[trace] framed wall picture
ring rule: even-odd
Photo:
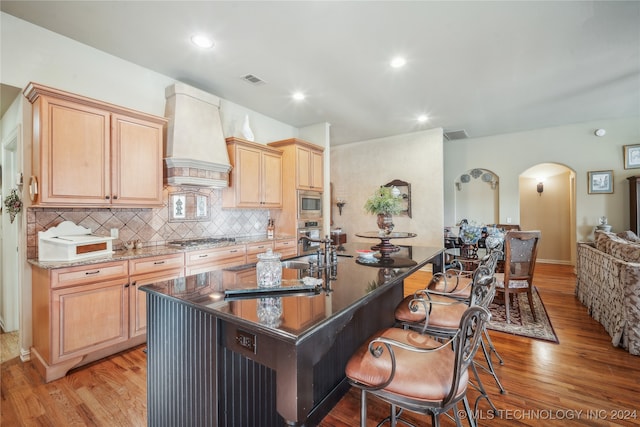
[[[613,187],[613,173],[612,169],[607,171],[588,171],[588,194],[606,194],[614,192]]]
[[[623,146],[624,158],[624,168],[627,169],[640,168],[640,143],[635,145],[627,145]]]

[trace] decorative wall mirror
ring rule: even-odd
[[[384,185],[384,187],[396,187],[400,192],[400,196],[403,200],[403,210],[400,215],[406,215],[411,218],[412,217],[411,208],[411,184],[407,182],[400,180],[396,179]]]
[[[210,221],[211,217],[211,212],[209,196],[195,191],[186,191],[169,193],[169,202],[168,206],[169,214],[169,222],[200,221]]]

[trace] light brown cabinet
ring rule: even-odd
[[[297,189],[306,190],[323,191],[323,153],[314,149],[311,149],[304,146],[296,146],[297,164],[296,172],[297,176]]]
[[[284,259],[292,257],[297,256],[297,242],[296,238],[291,238],[289,239],[279,239],[274,242],[274,251],[281,254],[281,259]]]
[[[297,235],[298,221],[298,190],[311,190],[323,193],[323,167],[323,148],[309,142],[295,138],[271,142],[267,145],[282,150],[283,178],[283,196],[282,209],[278,214],[274,215],[276,230],[280,233],[287,235]]]
[[[238,138],[231,137],[226,139],[230,162],[233,167],[230,179],[230,187],[223,190],[222,206],[237,208],[271,208],[276,209],[282,207],[282,152],[262,144],[255,143]]]
[[[172,280],[184,276],[184,253],[177,253],[179,254],[165,255],[135,259],[129,261],[130,286],[129,289],[129,336],[132,338],[145,335],[147,326],[146,319],[146,294],[139,290],[140,287],[162,281]]]
[[[213,269],[221,269],[227,267],[231,267],[246,264],[246,245],[237,245],[191,251],[185,252],[185,275],[188,276],[210,271]]]
[[[145,341],[143,336],[140,342],[129,343],[129,282],[127,261],[118,261],[84,266],[70,267],[55,269],[32,268],[32,286],[33,338],[32,357],[38,370],[47,382],[63,377],[69,369],[119,351]]]
[[[323,148],[309,142],[295,138],[271,142],[267,145],[283,150],[283,166],[286,173],[284,179],[286,191],[294,188],[300,190],[310,190],[322,192],[324,187],[323,167]]]
[[[175,254],[129,260],[125,260],[51,269],[32,267],[33,346],[31,355],[36,367],[46,382],[63,377],[69,370],[145,342],[146,338],[146,301],[144,292],[137,291],[141,286],[163,280],[170,280],[184,275],[184,253]]]
[[[246,253],[247,257],[246,264],[258,263],[258,255],[264,253],[269,249],[274,250],[274,241],[260,241],[262,242],[248,243],[246,246]]]
[[[49,206],[162,206],[162,182],[163,130],[167,119],[138,112],[32,83],[25,90],[25,95],[32,104],[33,128],[33,153],[32,164],[33,174],[38,181],[37,193],[31,188],[34,205]]]

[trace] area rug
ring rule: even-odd
[[[0,363],[3,363],[18,356],[19,356],[18,331],[7,333],[0,333]]]
[[[487,328],[491,330],[552,342],[557,344],[559,341],[551,323],[543,303],[535,286],[533,292],[534,307],[537,321],[534,321],[528,302],[526,293],[515,294],[514,303],[510,305],[510,317],[511,323],[506,323],[506,313],[504,303],[494,301],[489,306],[492,316]]]

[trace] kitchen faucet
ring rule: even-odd
[[[320,243],[324,244],[324,265],[329,266],[337,260],[335,246],[332,246],[332,239],[327,236],[323,239],[317,239],[311,238],[307,236],[302,236],[298,239],[298,243],[303,242],[301,241],[306,240],[309,242],[313,242]],[[318,249],[318,266],[321,266],[321,253]]]

